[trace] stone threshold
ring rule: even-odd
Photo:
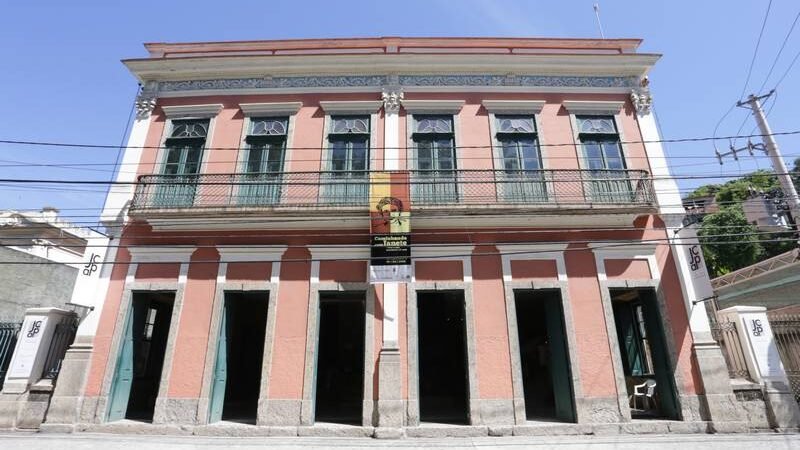
[[[581,424],[550,422],[529,422],[517,425],[456,425],[424,423],[419,426],[399,428],[382,428],[378,427],[321,423],[310,426],[265,426],[223,421],[208,425],[163,425],[123,420],[117,422],[101,424],[42,424],[39,431],[43,433],[97,433],[139,435],[183,435],[237,437],[357,437],[386,439],[409,438],[465,438],[495,436],[563,436],[594,435],[603,436],[632,434],[680,434],[739,433],[774,430],[756,430],[749,428],[746,422],[735,422],[715,423],[699,421],[639,420],[621,423]]]

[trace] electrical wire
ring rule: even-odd
[[[762,84],[756,92],[756,95],[760,95],[766,85],[776,66],[787,44],[789,39],[793,32],[797,23],[800,18],[800,12],[799,10],[789,30],[784,38],[779,50],[769,69],[767,74]]]
[[[511,251],[492,253],[477,253],[425,256],[411,256],[410,261],[423,260],[445,260],[457,257],[488,257],[553,253],[552,249],[542,250]],[[673,238],[663,238],[621,242],[598,241],[597,243],[607,245],[591,247],[591,250],[600,250],[610,248],[638,247],[642,245],[662,243],[666,245],[683,246],[698,245],[693,242],[675,242]],[[348,262],[372,260],[380,260],[395,257],[339,258],[315,258],[291,258],[276,260],[251,260],[247,262],[256,263],[288,263],[329,262]],[[65,262],[51,261],[0,261],[0,265],[61,265]],[[136,263],[128,261],[97,261],[92,264],[101,265],[127,265]],[[770,239],[750,241],[754,243],[769,243],[796,242],[796,239]],[[216,264],[236,261],[212,260],[191,260],[190,264]],[[742,245],[742,241],[714,241],[713,245]],[[503,242],[491,245],[530,245],[532,242]],[[469,242],[455,242],[439,245],[439,247],[445,247],[453,245],[476,245]],[[145,264],[164,264],[173,265],[179,263],[175,261],[149,261]],[[568,247],[560,251],[566,252],[577,251],[587,251],[585,247],[578,248]],[[197,247],[187,245],[179,247],[188,249]],[[538,243],[545,244],[552,244],[551,240]],[[574,244],[574,241],[567,241],[566,244]],[[587,245],[596,241],[585,241]]]
[[[746,79],[741,93],[739,97],[740,102],[744,97],[744,95],[748,86],[759,50],[760,45],[770,12],[772,3],[772,0],[769,0],[765,14],[763,19],[758,37],[751,61],[748,70]]]
[[[43,243],[36,246],[55,248],[133,248],[142,247],[141,243],[123,244],[53,244]],[[793,230],[782,233],[770,231],[748,232],[728,233],[697,236],[700,241],[724,237],[737,237],[748,236],[752,237],[767,236],[778,234],[793,234]],[[564,240],[533,241],[532,242],[545,242],[551,244],[609,243],[620,243],[619,239],[590,239],[586,240],[576,239]],[[220,245],[224,245],[225,248],[251,248],[254,244],[199,244],[191,244],[191,248],[216,248]],[[515,242],[481,241],[479,242],[470,242],[469,245],[480,246],[509,245],[526,245],[531,243],[532,241]],[[439,247],[452,244],[430,243],[413,243],[408,246],[414,248],[424,248]],[[647,238],[642,240],[627,240],[623,242],[647,243],[654,242],[669,241],[671,238]],[[159,248],[186,248],[187,244],[159,244]],[[307,245],[287,244],[287,248],[305,248]],[[0,243],[0,247],[16,247],[13,245]],[[419,236],[414,233],[410,233],[412,237]],[[310,235],[303,234],[302,238]],[[368,233],[362,237],[369,237]]]
[[[717,140],[728,140],[734,138],[750,138],[768,136],[763,134],[753,134],[755,135],[709,136],[645,140],[619,140],[620,144],[676,143],[707,142]],[[50,141],[32,141],[1,139],[0,144],[26,145],[46,147],[59,147],[90,149],[119,149],[120,145],[88,144],[81,144]],[[539,147],[578,147],[580,142],[552,143],[547,142],[538,144]],[[499,145],[460,145],[453,148],[462,149],[480,149],[503,148]],[[219,147],[205,146],[203,150],[236,151],[242,150],[242,147]],[[299,151],[319,151],[325,149],[324,147],[284,147],[288,150]],[[773,132],[770,136],[800,135],[800,130]],[[169,146],[127,146],[128,149],[167,149]],[[406,150],[413,147],[403,146],[391,146],[385,147],[377,146],[370,149],[391,149]]]

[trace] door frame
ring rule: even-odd
[[[315,399],[318,340],[320,297],[321,292],[364,292],[365,306],[363,375],[362,418],[362,426],[373,426],[373,413],[377,399],[374,394],[374,386],[373,375],[375,368],[375,338],[374,334],[375,324],[375,290],[372,284],[361,282],[311,282],[309,292],[309,302],[306,339],[305,364],[301,413],[300,421],[301,425],[313,425],[315,421]]]
[[[420,422],[419,387],[419,368],[418,301],[418,291],[429,292],[445,291],[449,292],[462,291],[464,299],[468,382],[467,399],[469,425],[478,425],[482,423],[480,411],[480,398],[478,389],[477,356],[477,350],[472,283],[466,282],[446,281],[448,282],[416,282],[408,284],[407,293],[406,320],[408,347],[408,397],[406,410],[407,426],[419,426]]]
[[[505,281],[504,285],[508,332],[511,361],[514,414],[515,424],[525,424],[527,419],[524,396],[524,387],[520,353],[515,291],[558,291],[560,295],[566,346],[568,351],[568,357],[573,398],[573,406],[576,423],[585,423],[592,420],[581,406],[583,391],[580,375],[577,338],[575,329],[567,281],[537,281]]]
[[[626,421],[632,420],[622,359],[614,316],[611,290],[652,290],[657,306],[661,330],[663,334],[666,353],[673,384],[672,388],[677,408],[678,417],[668,420],[685,420],[693,415],[684,398],[693,394],[684,390],[686,386],[682,372],[679,368],[678,359],[673,332],[666,307],[666,297],[661,288],[660,278],[656,280],[606,280],[600,281],[600,287],[607,334],[610,344],[620,411]]]
[[[94,414],[95,421],[99,423],[105,422],[109,411],[111,391],[126,329],[128,315],[132,313],[132,301],[134,293],[170,292],[174,294],[173,306],[164,359],[153,418],[153,424],[167,423],[167,392],[172,370],[172,366],[180,319],[183,304],[185,283],[177,282],[156,282],[152,283],[131,281],[125,284],[115,324],[101,388],[101,394],[98,398]],[[137,264],[129,264],[129,276],[136,271]],[[185,273],[182,266],[181,273]]]
[[[211,400],[219,337],[222,332],[221,328],[226,292],[243,292],[264,291],[268,293],[267,304],[267,316],[265,332],[265,337],[256,421],[257,426],[266,424],[266,406],[272,362],[274,335],[276,324],[276,316],[278,283],[249,281],[241,282],[230,282],[217,280],[208,343],[206,352],[202,384],[197,413],[198,423],[203,424],[209,424]]]

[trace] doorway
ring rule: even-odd
[[[134,420],[152,421],[156,399],[158,395],[170,326],[175,292],[133,292],[130,311],[126,318],[120,351],[110,393],[108,421],[126,418]]]
[[[318,321],[318,342],[315,389],[314,393],[315,421],[360,425],[362,421],[364,390],[365,306],[365,292],[322,292],[320,295]]]
[[[226,420],[256,424],[258,402],[260,390],[269,295],[269,291],[252,291],[232,292],[225,292],[223,309],[220,321],[220,327],[211,396],[209,422]]]
[[[544,419],[574,422],[575,416],[569,357],[564,323],[562,302],[560,292],[555,290],[525,290],[515,292],[515,303],[526,419],[531,420]]]
[[[632,418],[660,418],[679,419],[679,409],[672,369],[670,362],[656,294],[653,289],[616,289],[610,291],[615,324]]]
[[[434,422],[460,424],[469,424],[468,379],[468,367],[466,337],[465,304],[463,291],[417,292],[418,324],[419,388],[420,420],[424,422]]]

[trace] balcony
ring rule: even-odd
[[[408,171],[408,187],[416,226],[418,218],[444,211],[455,211],[472,216],[496,216],[507,212],[524,213],[531,215],[550,213],[563,214],[632,213],[641,214],[654,212],[655,204],[652,181],[644,170],[535,170],[529,171],[453,170],[449,171]],[[144,175],[139,178],[130,210],[131,216],[147,219],[178,218],[192,216],[256,216],[276,218],[300,214],[304,216],[340,214],[347,212],[368,216],[370,182],[369,172],[284,172],[275,173],[200,174],[196,175]]]

